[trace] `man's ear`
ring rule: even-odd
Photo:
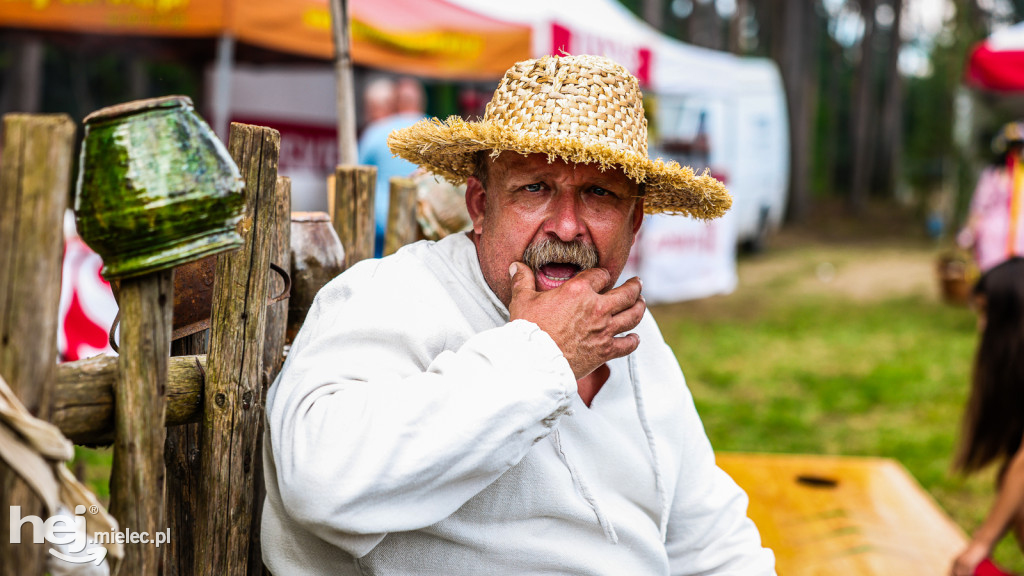
[[[483,223],[485,211],[486,199],[486,192],[480,180],[475,177],[471,176],[467,178],[467,186],[465,196],[467,209],[473,224],[474,233],[481,234],[483,230]]]

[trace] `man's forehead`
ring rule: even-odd
[[[490,157],[490,177],[507,178],[534,176],[565,176],[570,175],[576,178],[584,178],[601,182],[632,182],[625,174],[622,169],[615,167],[603,167],[599,164],[567,162],[559,157],[550,157],[546,154],[530,154],[526,155],[514,152],[506,151],[501,153],[496,157]]]

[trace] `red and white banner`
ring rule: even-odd
[[[605,56],[619,63],[636,76],[641,86],[646,88],[651,82],[651,70],[652,52],[649,47],[627,43],[617,38],[581,30],[573,30],[566,26],[552,21],[551,28],[552,47],[550,53],[555,55],[566,54],[591,54]]]
[[[118,309],[109,284],[100,274],[103,264],[99,255],[94,252],[76,235],[66,237],[63,261],[58,327],[58,352],[60,361],[72,361],[86,358],[103,353],[113,353],[108,343],[108,333]]]
[[[732,293],[737,284],[736,263],[735,218],[733,213],[728,213],[720,219],[705,222],[682,216],[662,215],[646,216],[620,281],[637,275],[643,282],[644,299],[651,305],[704,298],[712,295]]]

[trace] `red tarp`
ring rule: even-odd
[[[977,44],[971,51],[965,70],[965,80],[968,85],[985,90],[1000,92],[1024,92],[1024,23],[1020,23],[994,33],[986,40]]]

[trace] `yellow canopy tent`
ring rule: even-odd
[[[0,27],[115,35],[138,35],[172,37],[224,37],[273,50],[327,60],[334,57],[328,0],[2,0],[0,4]],[[360,65],[436,78],[467,79],[499,78],[512,63],[530,57],[530,30],[527,26],[499,21],[438,0],[349,0],[353,61]]]

